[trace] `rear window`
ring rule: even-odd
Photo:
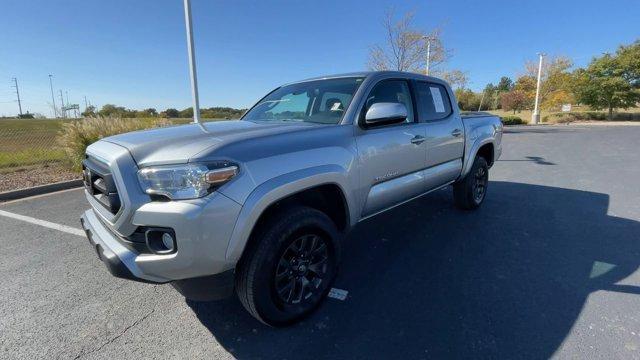
[[[439,84],[423,82],[418,82],[417,85],[418,107],[420,119],[423,121],[434,121],[443,119],[449,116],[452,111],[449,97],[445,87]]]

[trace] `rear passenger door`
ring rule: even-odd
[[[422,81],[417,80],[415,84],[417,96],[417,105],[419,121],[426,125],[426,165],[425,174],[426,188],[429,190],[454,180],[458,177],[462,170],[462,160],[464,152],[464,129],[462,121],[459,115],[453,111],[453,106],[446,87],[439,83]]]

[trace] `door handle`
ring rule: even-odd
[[[411,140],[411,143],[414,144],[418,145],[424,142],[427,139],[424,137],[419,135],[415,135]]]
[[[462,130],[460,129],[456,129],[452,131],[451,135],[455,137],[458,137],[462,135]]]

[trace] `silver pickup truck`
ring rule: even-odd
[[[479,208],[487,194],[488,170],[501,154],[502,125],[498,117],[482,114],[461,117],[452,89],[441,79],[416,74],[387,71],[355,73],[315,78],[278,87],[252,106],[240,120],[201,123],[133,132],[105,138],[89,146],[83,164],[86,197],[92,208],[82,215],[81,222],[92,245],[113,276],[150,283],[170,283],[187,298],[204,300],[223,297],[236,292],[245,308],[260,321],[274,326],[292,323],[313,311],[328,293],[339,266],[341,241],[358,222],[445,186],[452,185],[455,204],[465,210]]]

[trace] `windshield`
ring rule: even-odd
[[[363,78],[342,78],[311,81],[288,85],[277,89],[268,95],[244,115],[242,119],[250,121],[293,121],[326,124],[338,124],[341,120]]]

